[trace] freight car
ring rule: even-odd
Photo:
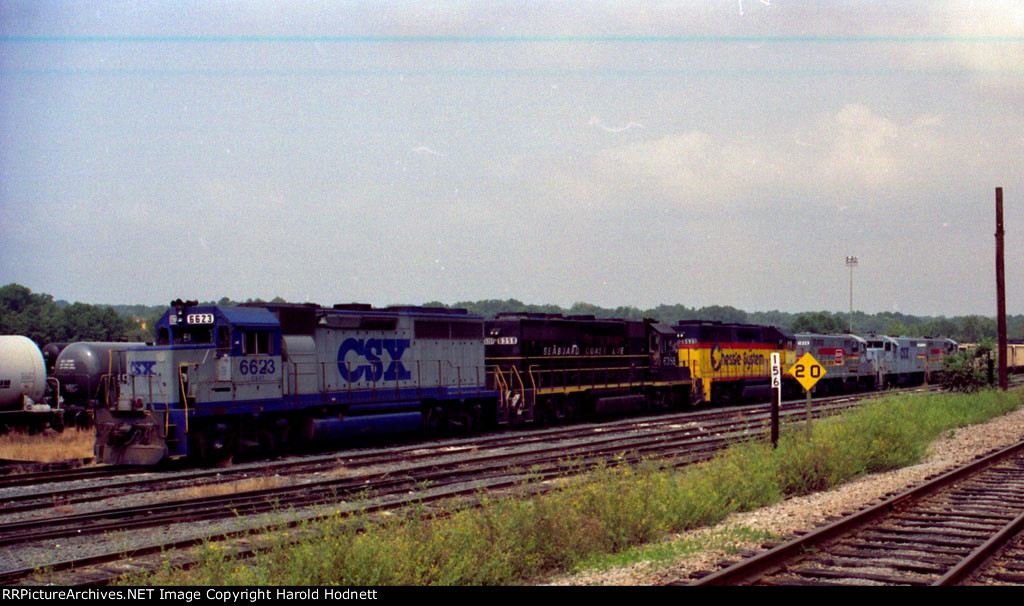
[[[35,343],[26,337],[13,335],[0,336],[0,434],[16,427],[23,427],[32,432],[49,426],[59,428],[62,420],[58,411],[48,403],[45,397],[49,389],[47,374],[43,354]]]
[[[1007,345],[1007,365],[1010,373],[1015,373],[1024,372],[1024,340],[1010,340]]]
[[[1007,347],[1007,365],[1010,373],[1019,373],[1024,372],[1024,340],[1018,340],[1008,340]],[[972,343],[962,343],[957,346],[960,351],[970,351],[976,348],[978,344]],[[993,350],[998,346],[993,343]]]
[[[64,413],[63,425],[84,428],[92,427],[94,410],[115,397],[117,385],[124,370],[119,352],[145,346],[141,343],[107,342],[77,342],[61,346],[49,372],[51,385],[54,389],[50,396],[51,403],[57,402]],[[53,352],[52,344],[44,348],[44,357]]]

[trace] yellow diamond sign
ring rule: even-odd
[[[826,374],[825,370],[810,353],[806,353],[789,369],[789,373],[808,391]]]

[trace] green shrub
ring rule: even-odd
[[[989,339],[982,339],[975,349],[959,351],[946,357],[941,381],[944,388],[949,391],[968,393],[976,392],[989,384],[989,363],[995,361],[993,342]]]
[[[525,582],[551,571],[571,569],[598,556],[631,550],[671,533],[716,523],[731,513],[766,506],[789,496],[830,488],[866,473],[884,471],[921,460],[930,441],[942,432],[1012,411],[1022,403],[1020,394],[986,391],[979,394],[879,398],[843,416],[815,423],[812,439],[806,440],[803,427],[786,427],[776,451],[765,442],[738,444],[710,461],[675,470],[652,460],[637,466],[606,467],[565,481],[563,487],[527,499],[483,496],[480,508],[430,513],[419,507],[408,519],[395,517],[371,520],[335,516],[291,533],[308,537],[293,545],[283,541],[261,558],[242,562],[231,561],[211,547],[209,563],[175,575],[162,573],[143,581],[157,583],[275,585],[429,585],[503,585]]]

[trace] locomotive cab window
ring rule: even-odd
[[[228,326],[223,325],[218,327],[217,334],[217,344],[218,349],[229,349],[231,345],[230,336],[230,330]]]
[[[196,327],[178,328],[174,329],[173,334],[173,340],[175,344],[209,344],[213,343],[213,332],[211,327],[207,326],[194,326]]]
[[[244,333],[242,343],[242,351],[243,355],[271,354],[271,331],[251,330]]]

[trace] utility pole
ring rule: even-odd
[[[999,388],[1005,392],[1008,388],[1007,350],[1007,333],[1005,299],[1004,252],[1003,207],[1003,191],[1001,187],[996,187],[996,269],[997,291],[997,320],[998,342],[999,378]]]
[[[853,268],[857,266],[858,262],[858,258],[855,256],[846,256],[846,266],[850,268],[850,286],[849,290],[850,296],[849,334],[853,334]]]

